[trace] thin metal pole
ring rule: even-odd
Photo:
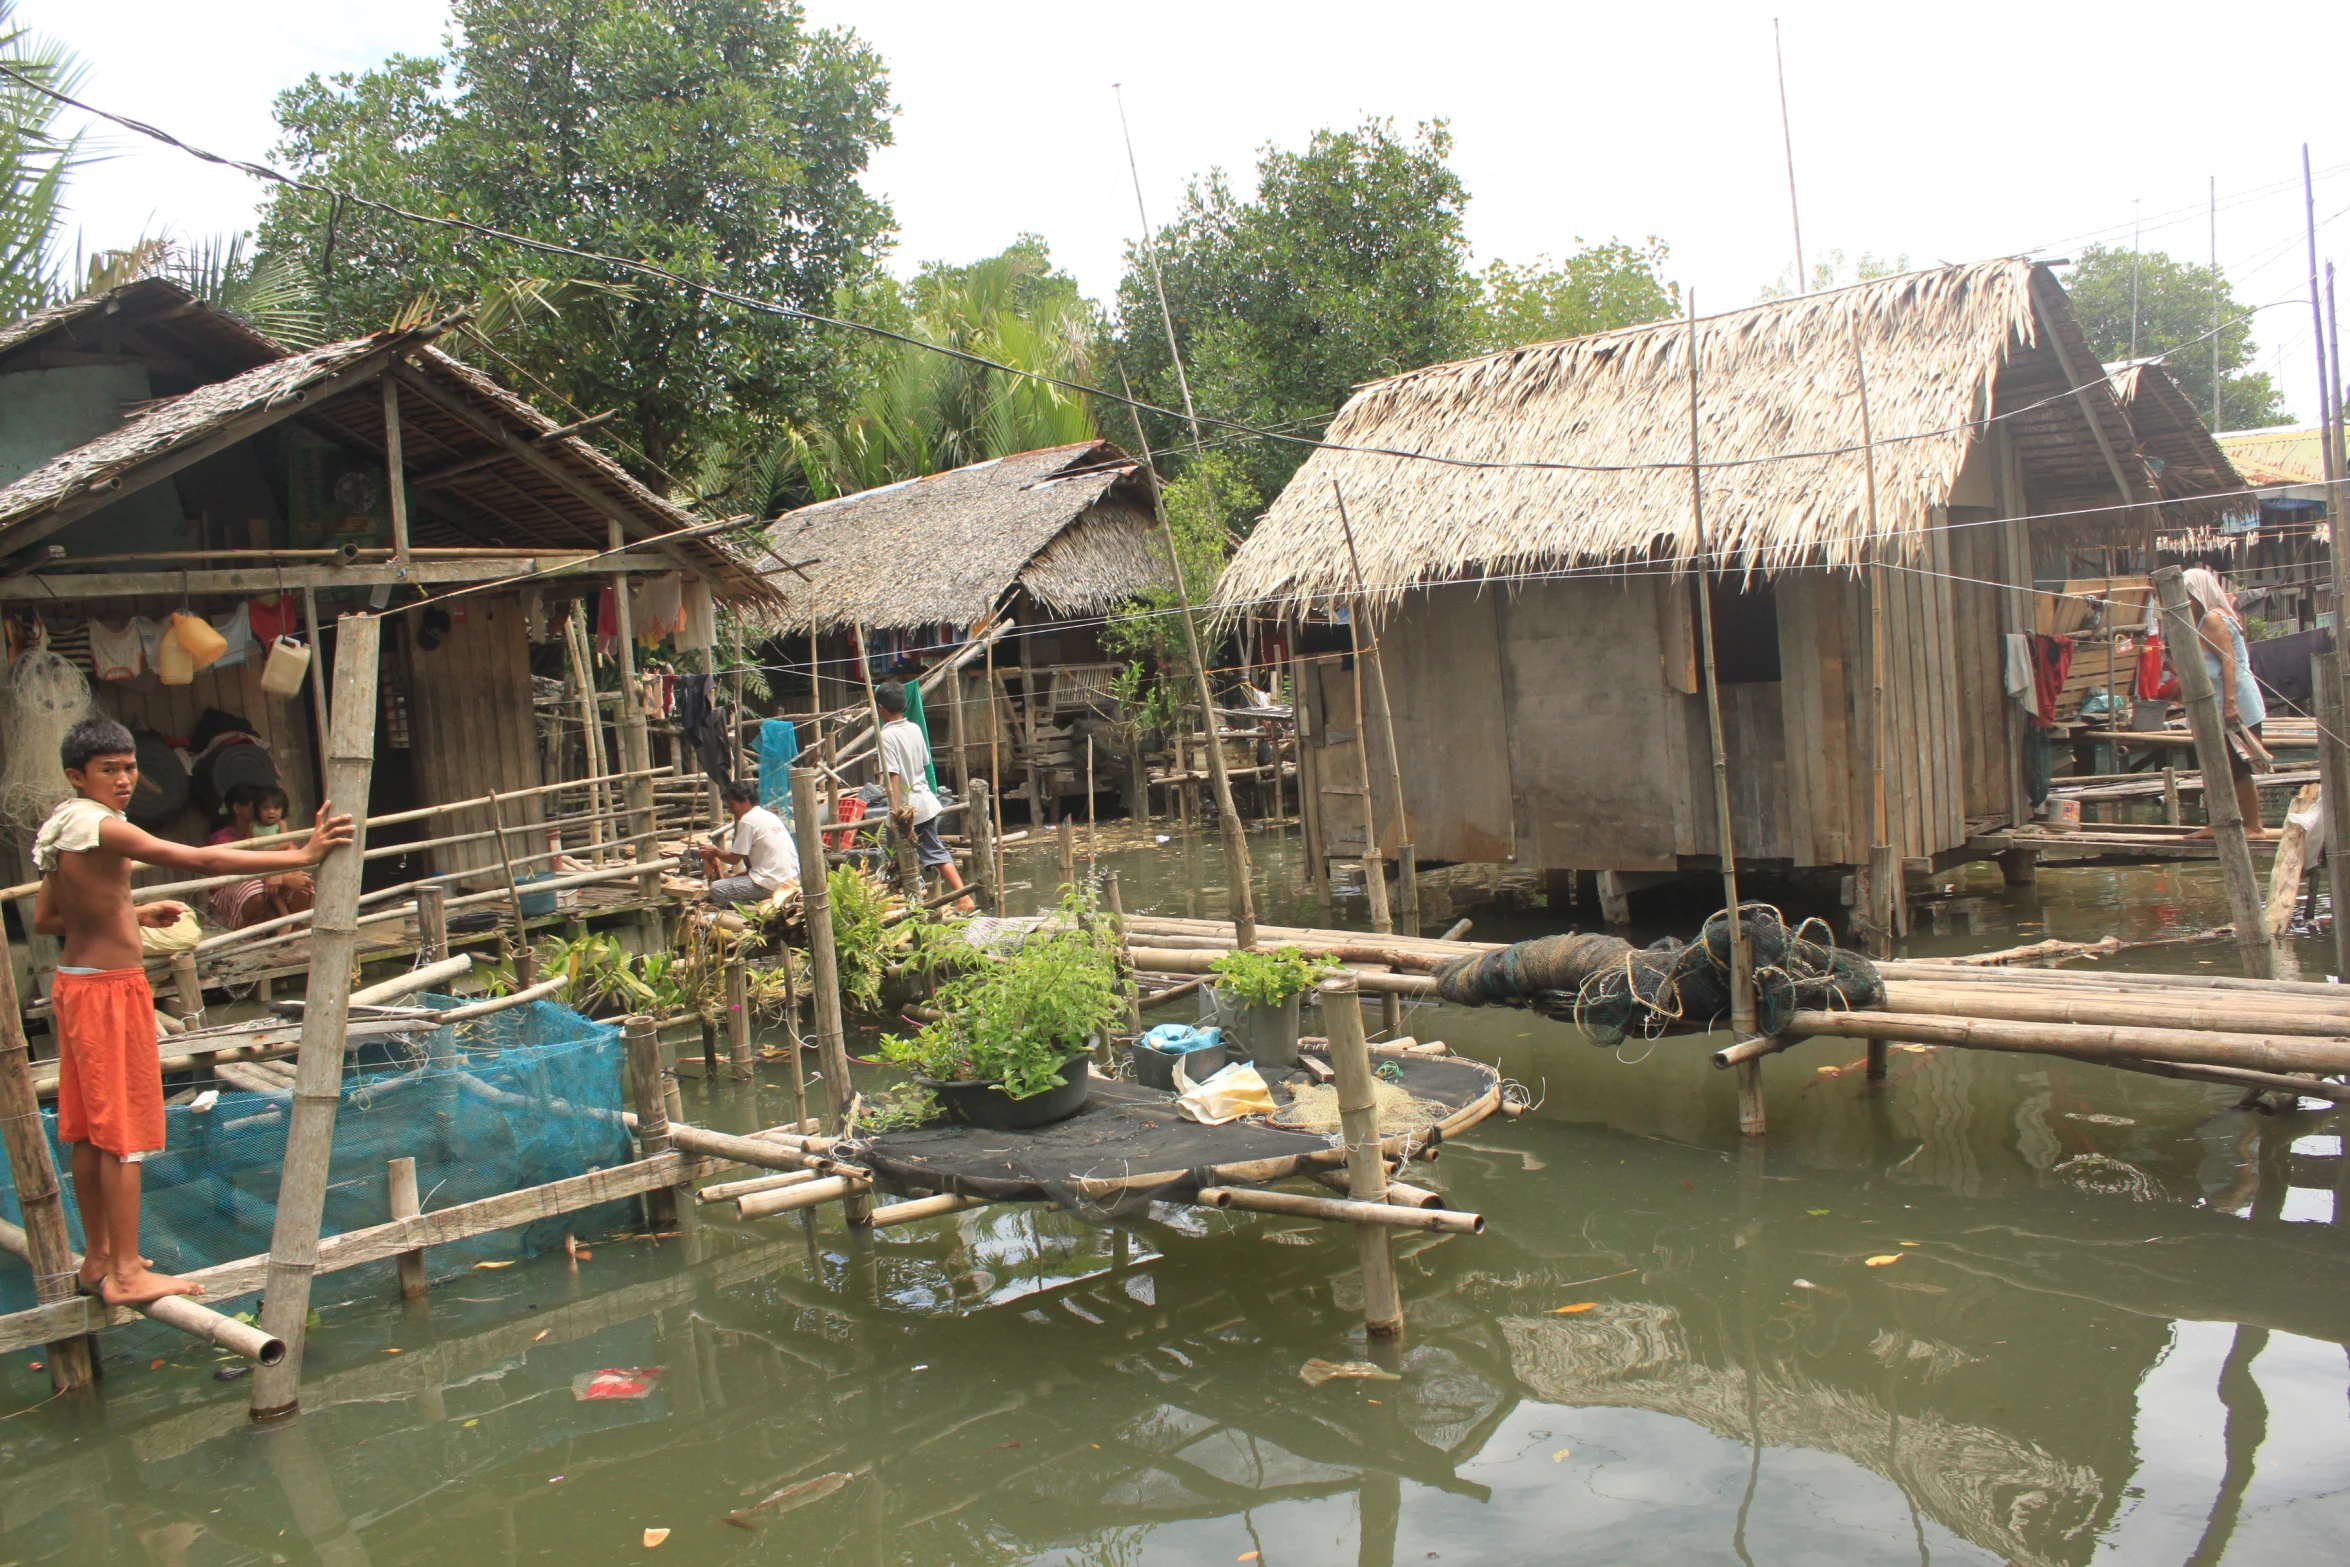
[[[1800,296],[1809,292],[1801,238],[1800,219],[1785,81],[1779,18],[1773,17],[1774,56],[1777,68],[1778,86],[1796,264],[1795,294]]]
[[[1756,1021],[1751,954],[1740,915],[1732,816],[1711,614],[1710,553],[1705,531],[1700,440],[1698,338],[1693,289],[1688,302],[1688,360],[1690,467],[1692,486],[1692,514],[1698,579],[1703,681],[1707,708],[1721,869],[1731,935],[1732,971],[1732,1026],[1740,1039],[1753,1037]]]

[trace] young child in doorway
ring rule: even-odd
[[[72,1148],[73,1181],[84,1224],[86,1253],[76,1287],[111,1304],[139,1304],[173,1294],[201,1294],[200,1286],[150,1270],[139,1253],[140,1163],[164,1144],[164,1118],[153,1000],[142,966],[139,927],[170,925],[186,911],[168,900],[134,906],[129,885],[132,862],[210,875],[248,871],[273,874],[303,869],[354,838],[351,818],[322,807],[305,845],[269,851],[217,845],[193,846],[155,837],[130,823],[124,814],[138,777],[134,740],[120,723],[100,718],[75,725],[60,748],[65,777],[76,793],[51,813],[36,836],[32,858],[42,877],[34,928],[65,941],[53,997],[60,1048],[59,1137]]]
[[[264,877],[258,876],[212,890],[210,897],[213,922],[231,931],[307,910],[313,905],[314,881],[305,870]],[[273,852],[299,846],[307,836],[286,837],[283,826],[291,801],[279,786],[242,783],[232,786],[223,801],[229,820],[209,837],[208,844]]]

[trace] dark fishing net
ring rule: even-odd
[[[1675,1030],[1705,1030],[1727,1019],[1731,1009],[1730,926],[1726,911],[1709,918],[1696,941],[1684,944],[1669,937],[1643,949],[1616,937],[1592,932],[1545,937],[1443,965],[1434,972],[1440,997],[1459,1005],[1515,1004],[1576,1025],[1602,1046],[1613,1047],[1632,1035],[1651,1037]],[[1883,1006],[1883,981],[1866,957],[1837,947],[1826,924],[1814,918],[1789,929],[1775,907],[1746,903],[1740,915],[1754,957],[1758,1028],[1765,1034],[1778,1034],[1797,1010],[1849,1010]]]

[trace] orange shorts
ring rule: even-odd
[[[153,995],[141,968],[86,974],[58,973],[54,980],[53,1000],[60,1042],[59,1138],[67,1144],[89,1143],[116,1156],[133,1160],[164,1148],[165,1119]]]

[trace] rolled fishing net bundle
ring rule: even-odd
[[[68,659],[41,646],[21,654],[0,678],[0,813],[28,841],[50,813],[71,793],[59,761],[62,741],[75,724],[98,715],[88,676]]]
[[[1696,941],[1686,944],[1667,938],[1643,949],[1599,932],[1540,938],[1441,966],[1434,975],[1441,998],[1460,1005],[1516,1004],[1579,1027],[1596,1043],[1611,1048],[1631,1036],[1653,1037],[1677,1029],[1702,1030],[1728,1018],[1731,1006],[1730,925],[1726,910],[1709,918]],[[1848,1010],[1883,1006],[1883,982],[1866,957],[1836,947],[1827,926],[1815,918],[1790,929],[1776,908],[1748,903],[1739,911],[1755,963],[1757,1023],[1761,1033],[1778,1034],[1796,1010]]]

